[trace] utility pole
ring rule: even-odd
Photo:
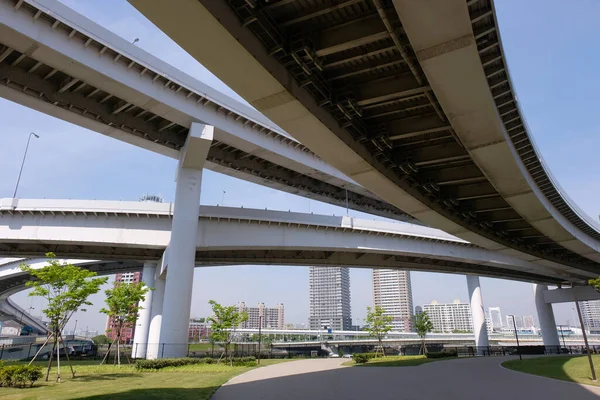
[[[24,153],[20,170],[16,184],[15,190],[12,198],[16,198],[17,193],[22,173],[27,154],[30,141],[32,135],[36,137],[37,139],[40,136],[33,132],[32,131],[29,135],[27,142],[26,148]]]

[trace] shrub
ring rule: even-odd
[[[177,367],[186,365],[205,364],[215,364],[217,360],[207,357],[204,358],[170,358],[150,360],[137,360],[135,365],[138,370],[156,370],[168,367]],[[253,365],[256,361],[255,357],[234,357],[232,360],[234,366],[244,366]],[[227,359],[221,360],[224,364],[229,363]]]
[[[455,350],[450,350],[452,351],[432,352],[427,353],[426,357],[432,359],[444,358],[451,357],[457,357],[457,351]]]
[[[379,353],[357,353],[352,355],[352,357],[356,363],[365,363],[374,358],[382,357],[383,355]]]
[[[29,366],[24,365],[20,366],[16,366],[0,367],[0,387],[26,387],[28,382],[31,388],[35,382],[43,376],[41,367],[35,366]]]

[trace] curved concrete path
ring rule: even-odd
[[[332,399],[355,400],[373,399],[380,400],[522,400],[542,399],[596,400],[600,400],[600,388],[581,385],[515,372],[503,368],[498,364],[512,357],[487,357],[486,358],[447,360],[426,364],[416,367],[343,367],[339,365],[346,360],[334,359],[320,359],[289,362],[256,369],[235,377],[217,391],[211,400],[328,400]]]

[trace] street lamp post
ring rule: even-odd
[[[510,317],[512,317],[515,334],[517,345],[517,350],[519,357],[520,360],[522,360],[522,354],[521,354],[519,341],[517,329],[514,315],[510,315]]]
[[[563,326],[565,325],[559,325],[559,327],[563,343],[563,347],[566,349],[565,339],[564,337]]]
[[[21,315],[19,320],[19,324],[20,330],[19,335],[19,337],[22,331],[23,327],[22,321],[24,316],[25,311],[27,310],[29,311],[35,309],[32,307],[28,307],[30,308],[24,309],[22,310]]]
[[[13,198],[16,198],[17,192],[25,162],[31,137],[32,135],[36,137],[37,139],[40,136],[33,132],[31,132],[28,137],[27,143],[23,158],[15,189],[13,196]]]
[[[258,349],[257,362],[260,366],[261,345],[262,333],[261,327],[262,329],[262,315],[259,315],[259,324],[258,343]]]

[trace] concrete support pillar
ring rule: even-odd
[[[548,289],[547,285],[533,284],[533,290],[537,314],[542,334],[543,342],[545,346],[560,346],[560,343],[553,311],[551,304],[545,302],[544,297],[544,291]]]
[[[140,305],[141,308],[137,317],[132,350],[132,358],[145,358],[147,349],[149,329],[151,316],[151,308],[152,304],[153,290],[149,290],[146,294],[144,301]],[[154,288],[155,283],[156,263],[152,262],[144,263],[142,275],[142,280],[147,287]]]
[[[170,242],[168,246],[166,263],[167,271],[160,337],[161,347],[159,358],[185,357],[187,353],[190,307],[191,303],[199,220],[199,208],[201,188],[202,170],[213,138],[213,127],[197,123],[193,123],[182,153],[177,173],[176,191]]]
[[[146,351],[146,359],[153,359],[160,358],[160,337],[162,320],[163,304],[165,289],[165,280],[157,276],[154,282],[154,286],[155,290],[153,292],[150,310],[150,318],[147,342]]]
[[[467,275],[466,276],[473,323],[474,328],[475,344],[478,349],[478,354],[483,354],[483,347],[489,346],[487,327],[485,319],[485,314],[480,285],[480,281],[478,276]]]

